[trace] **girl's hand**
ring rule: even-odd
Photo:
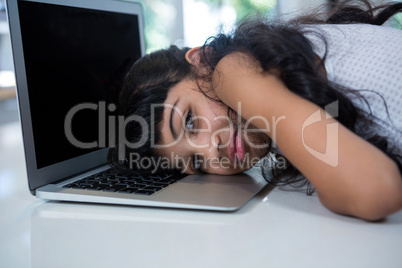
[[[314,186],[323,205],[334,212],[358,217],[369,220],[376,220],[402,209],[402,180],[397,165],[387,155],[346,128],[315,104],[291,92],[278,77],[274,71],[268,73],[263,71],[258,63],[248,55],[236,52],[224,57],[218,64],[213,76],[213,83],[217,96],[227,105],[238,112],[241,116],[247,120],[253,119],[252,123],[270,136],[289,160]]]

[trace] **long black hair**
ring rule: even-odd
[[[121,91],[119,100],[118,111],[119,115],[124,117],[127,121],[124,129],[115,129],[121,139],[116,141],[116,146],[109,149],[108,159],[111,166],[123,172],[131,172],[137,168],[130,163],[130,159],[140,157],[148,159],[149,163],[156,163],[151,160],[157,158],[153,145],[159,143],[160,139],[160,134],[159,130],[164,108],[159,104],[163,104],[167,97],[169,90],[180,81],[191,76],[192,69],[190,64],[185,59],[185,54],[189,48],[180,49],[173,45],[171,48],[154,52],[143,57],[136,61],[130,69],[125,77]],[[142,173],[157,173],[162,171],[150,166],[147,168],[140,169]],[[132,120],[128,120],[131,116],[136,116]],[[125,146],[129,144],[132,146]]]
[[[379,120],[370,113],[355,106],[351,99],[360,99],[369,104],[359,92],[328,81],[323,71],[325,58],[318,60],[311,44],[304,34],[303,27],[307,24],[339,24],[362,23],[376,25],[381,25],[396,13],[402,11],[402,3],[397,3],[374,7],[370,5],[368,1],[361,0],[359,1],[344,1],[335,6],[332,11],[323,13],[315,13],[283,23],[279,22],[268,22],[261,20],[247,20],[240,24],[232,35],[221,34],[209,40],[204,46],[212,49],[204,49],[204,55],[212,72],[219,61],[227,55],[236,51],[244,52],[259,62],[263,70],[267,72],[274,69],[279,69],[281,79],[290,91],[316,104],[322,108],[336,101],[338,102],[338,113],[336,119],[346,127],[381,150],[396,162],[402,173],[402,158],[395,146],[391,145],[386,137],[381,136],[378,131],[380,127]],[[263,169],[264,176],[269,179],[271,183],[282,184],[291,184],[295,186],[302,186],[307,185],[307,190],[310,195],[314,190],[310,184],[290,162],[284,170]],[[326,44],[325,38],[320,36],[324,44]]]
[[[204,57],[211,74],[220,60],[225,56],[236,51],[244,52],[251,56],[259,62],[264,71],[279,69],[281,79],[291,91],[323,108],[337,100],[339,104],[339,112],[336,119],[346,127],[384,152],[398,164],[400,170],[402,170],[401,157],[388,141],[386,137],[382,137],[376,130],[377,126],[371,114],[364,111],[354,105],[349,94],[353,94],[357,98],[363,98],[359,93],[328,81],[322,70],[325,58],[318,61],[310,42],[303,34],[302,25],[309,24],[315,24],[366,23],[376,25],[381,25],[393,15],[402,10],[402,3],[395,3],[376,7],[372,7],[367,0],[345,1],[334,6],[332,11],[298,18],[286,23],[257,20],[246,20],[239,25],[233,34],[221,34],[207,41],[203,48]],[[184,56],[188,48],[180,49],[173,47],[150,54],[136,62],[129,72],[125,80],[121,95],[120,111],[124,116],[137,115],[145,119],[151,126],[151,104],[157,103],[161,104],[165,101],[169,89],[182,80],[188,77],[208,79],[208,75],[198,76],[194,69],[187,63]],[[128,170],[128,158],[130,153],[136,153],[142,156],[157,157],[151,145],[160,142],[159,132],[160,128],[152,136],[149,130],[138,132],[139,126],[135,122],[126,126],[125,134],[128,140],[135,142],[147,136],[147,142],[140,148],[126,148],[125,154],[126,158],[122,161],[118,159],[118,151],[115,147],[110,150],[109,157],[112,166]],[[314,190],[307,180],[290,163],[285,170],[271,174],[271,170],[263,170],[264,175],[273,183],[280,184],[307,185],[309,194]],[[162,119],[163,107],[154,113],[155,125],[159,126]]]

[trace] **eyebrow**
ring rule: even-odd
[[[171,110],[169,124],[171,133],[175,140],[177,140],[178,136],[178,135],[174,127],[173,123],[173,119],[174,111],[176,107],[177,102],[178,104],[179,98],[174,104]]]

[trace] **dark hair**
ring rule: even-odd
[[[222,34],[209,40],[206,45],[212,49],[203,51],[214,51],[204,55],[212,71],[223,57],[235,51],[240,51],[245,53],[257,60],[264,71],[269,71],[278,67],[280,71],[280,77],[289,90],[323,108],[329,104],[338,101],[338,114],[336,119],[346,127],[384,152],[397,163],[398,167],[402,172],[401,155],[397,152],[398,148],[391,147],[387,138],[378,134],[380,126],[377,122],[380,120],[367,112],[355,106],[351,98],[361,99],[368,105],[364,98],[358,91],[349,89],[328,81],[322,71],[324,65],[325,57],[318,61],[309,40],[304,36],[302,26],[306,24],[324,24],[363,23],[381,25],[396,13],[402,10],[402,3],[381,6],[372,8],[367,1],[345,1],[335,6],[331,12],[306,16],[285,23],[275,22],[266,22],[259,20],[249,20],[241,23],[232,35],[226,35]],[[290,184],[297,186],[307,186],[307,191],[310,195],[314,190],[312,186],[291,163],[283,170],[273,170],[263,169],[264,177],[272,183],[281,185]],[[324,44],[326,44],[324,36],[320,36]]]
[[[335,6],[332,11],[312,16],[302,17],[286,23],[274,22],[267,22],[260,20],[248,20],[241,23],[232,35],[221,34],[207,41],[203,48],[204,57],[212,73],[218,62],[225,56],[237,50],[246,53],[258,61],[262,68],[267,72],[275,68],[280,69],[280,77],[289,90],[318,105],[323,108],[334,101],[339,101],[339,112],[336,119],[348,128],[383,151],[398,164],[402,171],[401,158],[390,145],[387,138],[381,136],[375,131],[377,126],[372,115],[356,107],[350,97],[362,98],[357,91],[347,89],[339,85],[329,82],[321,71],[325,59],[318,60],[309,41],[303,34],[302,25],[308,23],[314,24],[323,23],[333,24],[342,23],[366,23],[380,25],[396,13],[402,10],[402,3],[391,4],[374,8],[365,0],[345,1]],[[196,75],[184,57],[187,48],[181,50],[174,47],[148,55],[136,62],[125,79],[121,97],[121,111],[126,117],[135,114],[141,116],[150,122],[150,104],[155,103],[163,103],[170,88],[183,79],[191,75]],[[285,171],[275,174],[273,179],[269,170],[263,170],[264,175],[273,183],[280,184],[290,184],[298,186],[307,184],[309,193],[313,193],[313,188],[305,178],[292,165],[288,165]],[[126,134],[131,142],[138,141],[144,134],[149,138],[146,144],[135,151],[143,156],[154,157],[155,153],[151,147],[151,142],[158,143],[159,139],[159,133],[155,133],[155,138],[152,142],[150,133],[136,133],[136,123],[127,125]],[[111,149],[109,158],[115,167],[127,167],[127,162],[117,161],[117,149]],[[157,123],[161,121],[163,108],[154,115]],[[127,149],[126,155],[135,150]]]
[[[162,50],[154,52],[143,57],[136,61],[126,75],[121,91],[118,108],[118,113],[125,118],[132,116],[137,116],[145,120],[145,129],[139,120],[129,120],[123,133],[119,133],[119,136],[123,135],[128,143],[141,145],[134,148],[124,145],[124,155],[120,156],[121,148],[117,147],[109,149],[108,159],[113,168],[119,169],[125,172],[132,172],[129,161],[130,155],[134,153],[150,159],[157,157],[152,145],[159,143],[160,139],[159,125],[162,120],[163,110],[163,106],[152,107],[152,104],[163,104],[170,89],[179,82],[191,75],[192,70],[191,66],[185,59],[185,54],[189,48],[180,49],[172,45],[169,49]],[[140,170],[144,173],[150,173],[153,168]],[[153,128],[158,131],[151,132]]]
[[[347,0],[343,1],[338,1],[331,6],[329,12],[320,12],[320,9],[305,16],[301,16],[293,20],[293,22],[297,22],[313,24],[343,24],[362,23],[376,25],[382,25],[394,15],[402,10],[402,3],[393,2],[373,7],[368,0],[359,0],[355,1]],[[328,8],[328,5],[324,5],[323,8]]]

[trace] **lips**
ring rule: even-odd
[[[236,135],[235,144],[236,155],[238,159],[238,160],[243,161],[245,157],[245,150],[243,142],[240,135]]]
[[[232,162],[239,161],[243,161],[245,157],[245,149],[243,141],[241,138],[241,137],[238,132],[235,132],[230,141],[230,143],[228,147],[228,155]]]

